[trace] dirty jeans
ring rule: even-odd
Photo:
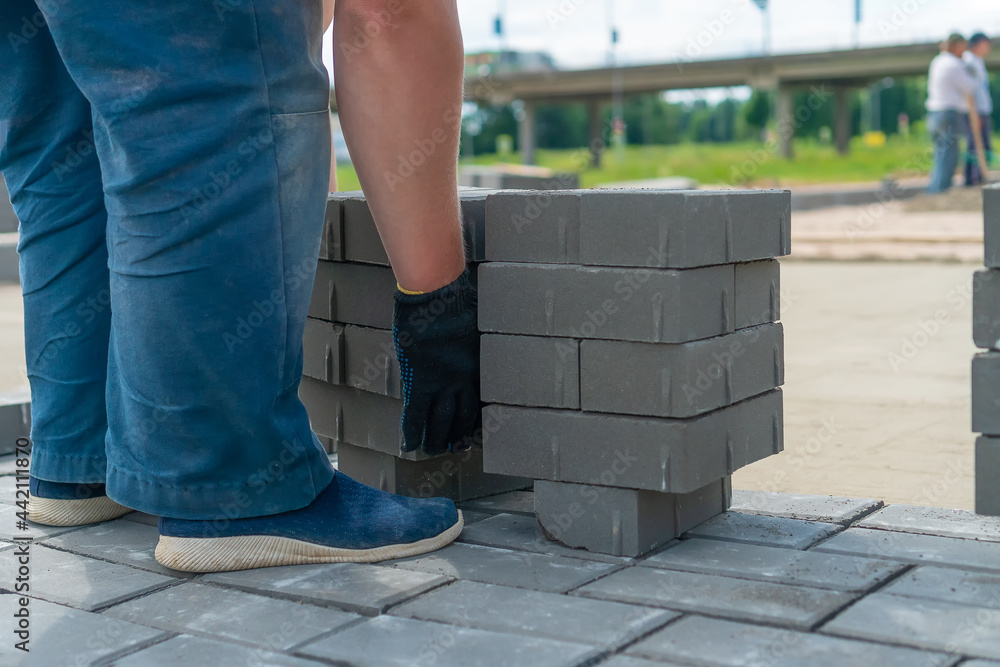
[[[944,110],[927,113],[927,125],[933,144],[933,164],[927,189],[927,193],[938,193],[943,192],[951,188],[955,171],[957,167],[960,155],[960,138],[964,132],[964,114],[955,110]]]
[[[221,519],[271,514],[304,507],[330,482],[334,471],[312,431],[298,392],[302,362],[302,334],[316,266],[329,174],[329,86],[322,60],[320,0],[235,0],[155,2],[151,0],[4,0],[0,17],[0,163],[20,225],[20,276],[24,300],[26,362],[32,397],[32,475],[57,482],[105,482],[111,499],[152,514],[191,519]]]

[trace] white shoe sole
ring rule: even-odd
[[[76,526],[97,523],[117,518],[130,512],[130,509],[105,496],[83,499],[54,499],[31,496],[28,501],[28,520],[35,523],[52,526]]]
[[[454,525],[436,536],[411,543],[385,546],[371,549],[349,549],[330,547],[295,539],[264,535],[237,536],[214,538],[189,538],[160,536],[155,552],[156,561],[166,567],[180,571],[202,573],[232,571],[257,568],[306,564],[333,563],[370,563],[419,555],[440,549],[454,541],[462,531],[464,524],[463,514],[459,511],[458,520]]]

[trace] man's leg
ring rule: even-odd
[[[938,193],[943,190],[944,172],[944,165],[947,149],[947,138],[944,125],[943,112],[929,112],[927,118],[927,125],[932,143],[933,161],[927,189],[928,194]]]
[[[970,119],[967,115],[964,119],[964,128],[966,144],[966,151],[964,157],[964,182],[966,186],[972,186],[981,182],[978,159],[976,152],[976,146]]]

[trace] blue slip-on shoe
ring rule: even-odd
[[[107,497],[104,484],[50,482],[29,475],[29,497],[27,507],[28,520],[40,524],[52,526],[76,526],[97,523],[116,518],[133,511]]]
[[[391,494],[360,483],[337,471],[330,485],[306,508],[267,516],[228,520],[186,520],[161,517],[159,521],[160,538],[155,551],[155,559],[165,567],[188,572],[217,572],[286,565],[347,562],[368,563],[423,554],[451,544],[463,530],[463,517],[452,501],[441,498],[416,499]]]

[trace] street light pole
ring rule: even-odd
[[[611,138],[616,143],[619,161],[623,159],[622,152],[624,148],[625,131],[623,105],[623,85],[622,74],[617,62],[617,47],[619,39],[619,34],[614,22],[614,0],[606,0],[607,23],[610,34],[609,50],[608,59],[612,74],[612,117]]]
[[[755,4],[759,7],[762,13],[762,55],[768,55],[771,51],[771,26],[769,5],[767,0],[754,0]]]

